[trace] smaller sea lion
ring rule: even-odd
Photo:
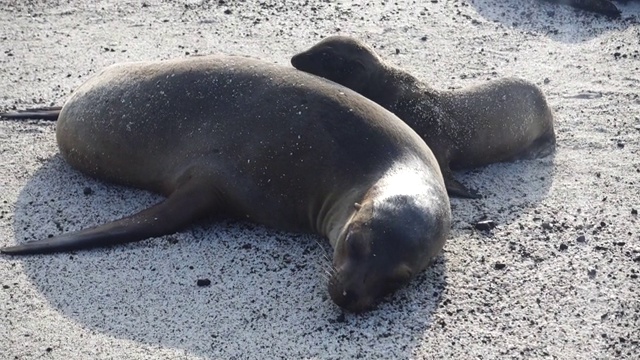
[[[470,198],[481,197],[474,191],[468,190],[453,177],[452,170],[466,169],[498,162],[542,157],[551,154],[555,148],[555,137],[552,112],[539,88],[530,82],[514,78],[501,79],[460,90],[448,91],[435,90],[405,71],[392,66],[383,61],[370,46],[354,38],[343,36],[330,36],[309,49],[292,57],[291,62],[295,68],[339,83],[378,103],[395,114],[417,132],[429,146],[438,160],[449,195]]]

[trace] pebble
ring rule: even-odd
[[[209,286],[211,283],[212,282],[208,279],[198,279],[197,282],[197,286],[202,287]]]
[[[491,220],[484,220],[477,222],[474,226],[475,228],[482,231],[488,231],[495,228],[496,226],[495,222]]]

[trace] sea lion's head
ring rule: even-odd
[[[341,36],[332,36],[324,39],[309,49],[293,56],[291,60],[292,66],[299,70],[307,72],[330,80],[345,86],[359,93],[363,93],[371,78],[376,75],[383,66],[382,60],[368,45],[351,37]]]
[[[341,307],[357,313],[371,309],[385,296],[404,286],[417,274],[424,270],[442,248],[449,229],[449,204],[426,196],[406,195],[378,196],[356,205],[356,211],[344,229],[335,245],[333,261],[333,271],[329,280],[329,292],[333,301]]]

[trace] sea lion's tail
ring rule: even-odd
[[[55,107],[51,107],[31,108],[14,112],[0,113],[0,118],[5,119],[38,119],[52,121],[56,121],[58,118],[62,107],[57,106]]]

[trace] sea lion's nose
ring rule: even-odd
[[[359,298],[355,291],[349,290],[343,290],[343,291],[338,298],[339,299],[334,299],[339,306],[345,308],[349,308],[353,306],[353,304],[357,303]]]
[[[364,289],[351,289],[345,288],[339,289],[330,289],[330,294],[335,304],[342,308],[351,312],[357,313],[365,311],[372,307],[371,297],[366,295]]]

